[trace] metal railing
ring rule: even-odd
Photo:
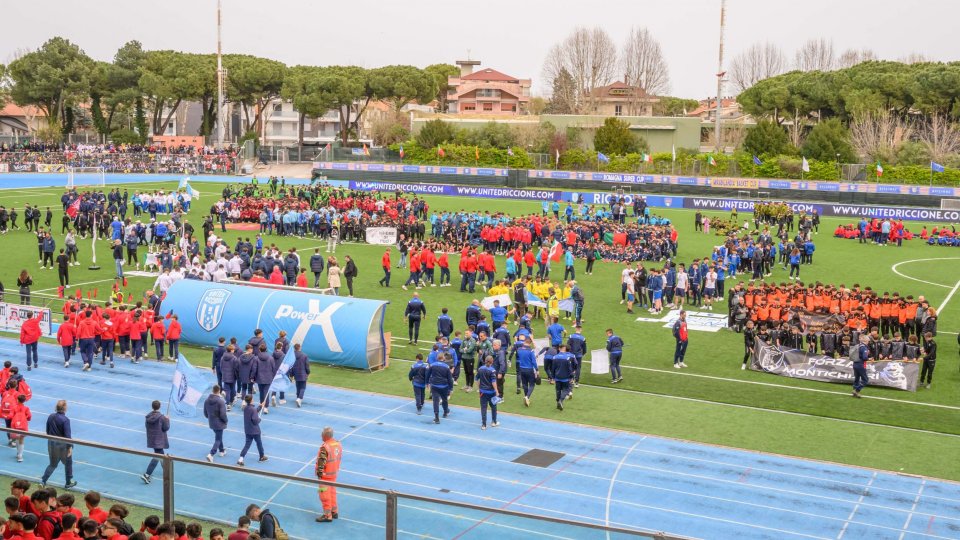
[[[176,463],[182,466],[201,467],[207,471],[216,471],[242,475],[247,474],[281,482],[285,486],[290,483],[305,484],[318,488],[322,486],[333,486],[339,490],[360,492],[384,497],[384,508],[385,516],[383,525],[386,540],[396,540],[399,530],[398,524],[400,501],[412,501],[459,510],[453,516],[473,523],[467,530],[471,530],[484,524],[495,525],[491,520],[495,517],[506,517],[536,525],[553,524],[570,527],[575,530],[603,533],[606,537],[641,537],[665,540],[686,540],[688,538],[660,532],[648,532],[565,519],[447,500],[339,482],[326,482],[318,479],[215,463],[167,454],[161,455],[150,452],[125,448],[79,439],[67,439],[35,432],[22,431],[0,426],[2,432],[74,446],[73,457],[77,457],[77,447],[114,452],[147,460],[158,459],[162,466],[162,510],[164,521],[173,521],[176,513]],[[234,517],[223,517],[201,516],[207,519],[233,523]],[[427,534],[427,531],[411,531],[407,525],[403,531],[408,534]],[[131,504],[144,505],[144,500],[135,500]],[[191,515],[191,510],[178,512],[182,515]],[[123,500],[123,495],[110,495],[115,498]],[[426,520],[423,526],[430,526],[430,521]],[[190,477],[195,478],[196,471],[192,471]],[[469,518],[470,513],[478,514]]]
[[[0,152],[0,164],[4,165],[4,172],[65,172],[66,167],[104,167],[104,172],[109,174],[122,173],[228,174],[235,172],[239,159],[225,155],[204,155],[167,153],[131,152],[105,153],[82,153],[71,151],[46,151],[42,152],[22,151]]]

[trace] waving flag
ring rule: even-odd
[[[78,214],[80,206],[80,199],[79,197],[74,200],[74,202],[69,205],[66,211],[67,215],[72,219],[76,218]]]
[[[876,165],[876,175],[879,179],[883,174],[883,168],[880,162],[878,161]]]
[[[932,160],[930,166],[932,171],[935,172],[941,173],[945,172],[945,168],[943,165],[933,161]]]
[[[801,168],[803,172],[808,172],[810,171],[809,164],[806,158],[804,156],[802,159],[802,163]]]
[[[641,158],[642,162],[648,163],[652,163],[652,156],[649,154],[644,152],[643,154],[642,152]]]
[[[178,358],[176,369],[173,378],[169,398],[169,403],[178,416],[187,417],[194,417],[198,415],[197,406],[203,397],[204,393],[216,383],[215,376],[210,372],[198,370],[190,364],[181,353]]]
[[[363,155],[368,156],[370,156],[370,152],[369,149],[366,144],[363,144],[362,151],[363,151]]]
[[[274,392],[287,392],[290,386],[290,381],[288,377],[289,370],[291,369],[295,361],[295,354],[294,347],[291,345],[278,368],[273,380],[267,392],[261,397],[265,406],[270,395]]]
[[[200,198],[200,192],[194,189],[189,183],[189,177],[185,177],[187,178],[182,179],[180,183],[179,188],[184,190],[191,195],[192,198]]]
[[[549,252],[549,259],[555,262],[559,262],[563,251],[563,246],[559,242],[555,241],[554,242]]]
[[[514,151],[513,153],[512,147],[508,147],[507,151],[507,155],[512,157],[513,155],[514,157]]]
[[[756,166],[762,165],[762,162],[758,156],[754,155],[753,154],[752,160],[754,165],[758,165]]]
[[[597,158],[600,163],[609,163],[609,157],[604,154],[603,153],[598,151],[597,154]]]
[[[475,146],[475,159],[478,160],[479,160],[480,155],[479,148],[478,146]]]
[[[556,149],[555,150],[555,167],[558,167],[559,165],[560,153],[558,148]]]
[[[405,154],[403,146],[401,145],[399,149],[399,155],[401,160],[404,158]]]
[[[675,144],[673,145],[672,146],[672,161],[675,162],[677,157]]]
[[[438,144],[437,151],[437,155],[442,158],[443,157],[445,157],[445,152],[442,147]]]
[[[708,165],[711,166],[716,166],[716,162],[713,156],[712,155],[708,155]]]

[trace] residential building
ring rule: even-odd
[[[530,100],[530,89],[532,83],[530,79],[519,79],[490,68],[474,70],[480,66],[480,61],[472,60],[461,60],[456,62],[461,71],[460,76],[448,78],[447,112],[454,114],[501,115],[516,115],[525,113]]]
[[[596,115],[611,116],[618,116],[648,117],[653,116],[654,105],[660,101],[658,97],[647,94],[643,88],[630,85],[626,82],[618,81],[608,85],[591,90],[591,112]]]
[[[33,106],[26,106],[22,107],[10,102],[5,105],[0,111],[0,136],[9,137],[19,137],[30,136],[46,124],[46,114],[41,110]]]
[[[299,128],[300,116],[291,102],[277,99],[268,103],[262,117],[263,127],[263,144],[269,146],[296,146],[299,141]],[[340,129],[340,121],[338,111],[331,109],[318,118],[305,117],[303,121],[303,144],[321,144],[332,143],[337,139]]]
[[[752,119],[748,115],[744,114],[741,107],[734,97],[726,97],[721,99],[720,106],[721,122],[727,122],[729,121],[737,123],[752,123]],[[717,99],[715,97],[699,101],[699,106],[695,109],[686,113],[686,117],[695,117],[699,118],[704,122],[715,122],[716,116]]]

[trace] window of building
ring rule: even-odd
[[[620,104],[616,105],[615,106],[614,116],[622,116],[622,105],[618,105]]]
[[[501,111],[508,112],[514,112],[515,110],[515,104],[509,103],[502,103],[501,106]]]
[[[493,111],[493,104],[491,103],[484,103],[483,106],[483,110],[486,111]]]
[[[273,112],[278,113],[282,112],[283,108],[282,104],[281,103],[277,103],[273,105]]]
[[[465,111],[475,111],[476,109],[476,105],[472,103],[466,104],[466,103],[462,105],[462,110]]]
[[[477,97],[491,98],[495,98],[500,97],[500,89],[478,89],[476,92]]]

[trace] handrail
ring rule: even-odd
[[[666,540],[690,540],[686,537],[667,534],[663,532],[648,532],[541,515],[534,515],[509,509],[488,507],[464,502],[445,500],[432,497],[411,494],[340,482],[331,482],[318,479],[217,463],[169,454],[161,455],[141,450],[119,447],[81,439],[69,439],[36,432],[24,431],[0,426],[0,432],[43,439],[48,441],[121,453],[149,459],[157,459],[163,462],[164,520],[169,521],[174,519],[174,501],[173,462],[265,477],[273,480],[330,486],[349,491],[356,491],[384,496],[387,508],[386,539],[396,538],[397,499],[405,499],[490,514],[496,514],[530,520],[542,521],[581,528],[585,528],[617,534]]]

